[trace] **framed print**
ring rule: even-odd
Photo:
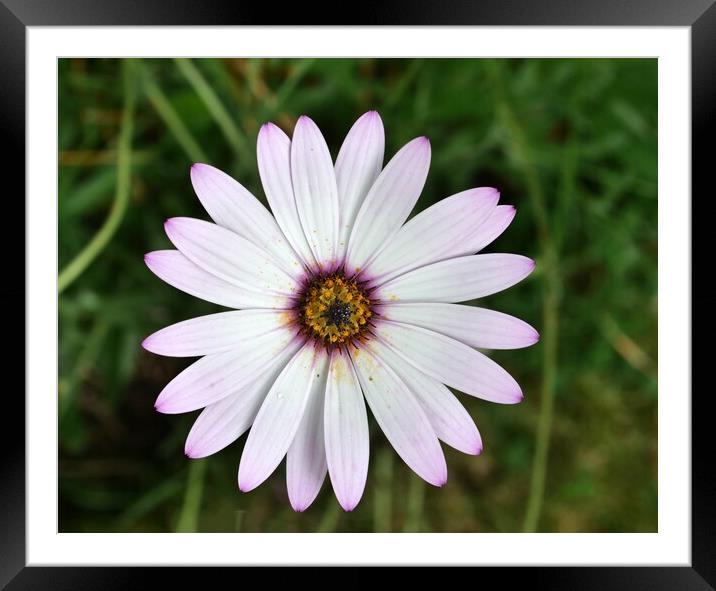
[[[25,436],[5,430],[0,581],[10,589],[127,588],[156,581],[200,582],[223,566],[323,566],[356,568],[356,583],[374,566],[481,566],[510,582],[550,588],[710,589],[715,584],[713,488],[705,395],[691,388],[691,193],[705,183],[707,151],[695,147],[712,133],[715,9],[708,0],[679,3],[550,3],[382,5],[353,23],[277,18],[262,7],[208,5],[116,2],[103,7],[83,3],[3,0],[0,6],[3,128],[13,145],[7,156],[8,195],[24,194],[25,259],[2,290],[10,319],[25,309],[25,400],[7,394],[6,425],[25,426]],[[17,237],[9,223],[5,233],[7,260],[19,264]]]

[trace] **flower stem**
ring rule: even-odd
[[[555,395],[558,357],[558,309],[561,290],[561,277],[556,249],[551,238],[548,213],[541,181],[524,131],[505,94],[502,79],[502,63],[495,60],[486,60],[487,69],[494,85],[498,116],[506,131],[506,150],[524,176],[528,194],[535,217],[540,247],[543,277],[542,321],[541,340],[543,354],[540,405],[528,500],[523,525],[523,532],[537,532],[544,501]]]
[[[134,115],[136,98],[135,83],[132,60],[123,60],[122,65],[124,102],[117,149],[117,175],[115,187],[115,195],[109,215],[100,229],[78,254],[59,272],[58,279],[58,294],[63,292],[69,285],[83,273],[107,245],[117,230],[125,214],[129,201],[131,178],[131,145],[134,123]]]
[[[541,390],[541,403],[533,462],[529,499],[523,525],[523,532],[536,532],[542,507],[545,489],[550,439],[554,406],[556,373],[557,355],[557,334],[558,330],[557,305],[555,294],[552,289],[547,288],[543,302],[543,370]]]
[[[181,533],[189,533],[197,531],[199,514],[203,490],[204,480],[206,469],[208,462],[205,460],[191,460],[189,466],[187,482],[182,508],[176,527],[176,532]]]

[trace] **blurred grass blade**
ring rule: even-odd
[[[396,83],[393,90],[386,98],[384,105],[384,109],[388,110],[392,109],[397,105],[401,104],[409,87],[414,81],[420,70],[424,66],[425,60],[419,59],[411,61],[409,66],[405,70],[402,75]]]
[[[131,143],[134,125],[134,115],[136,98],[134,69],[132,60],[126,60],[122,62],[124,102],[121,125],[117,149],[117,178],[114,199],[110,213],[104,224],[91,240],[69,264],[58,275],[58,293],[62,293],[76,278],[80,276],[108,244],[119,226],[125,214],[129,200],[131,177]]]
[[[208,159],[201,148],[175,110],[168,99],[154,79],[144,66],[139,62],[142,73],[144,92],[157,113],[167,126],[188,157],[193,162],[207,162]]]
[[[97,357],[103,350],[103,343],[109,331],[110,325],[105,318],[100,318],[91,329],[84,342],[83,346],[71,371],[62,372],[70,376],[65,380],[60,382],[58,411],[59,419],[62,420],[75,403],[76,397],[76,391],[81,382],[86,378],[89,371],[95,364]]]
[[[543,354],[540,406],[528,501],[523,526],[525,532],[537,532],[543,504],[553,416],[557,369],[558,310],[561,282],[557,256],[550,233],[549,220],[540,178],[525,134],[506,96],[502,74],[503,63],[495,60],[486,60],[487,71],[492,80],[498,116],[507,131],[505,152],[512,157],[524,176],[529,199],[534,213],[541,253],[541,270],[544,277],[542,311],[541,343]]]
[[[137,522],[159,506],[175,497],[181,490],[181,484],[175,480],[168,480],[153,488],[141,496],[134,502],[118,517],[117,521],[116,530],[120,532],[131,531]]]
[[[191,85],[206,107],[240,160],[244,158],[251,161],[251,148],[246,137],[233,120],[215,92],[193,62],[186,58],[175,58],[175,62],[180,71]]]
[[[422,529],[425,493],[425,481],[416,475],[411,473],[410,477],[406,503],[406,514],[403,531],[406,532],[420,532]]]
[[[382,448],[377,454],[375,471],[376,475],[376,480],[374,494],[374,532],[388,532],[392,531],[393,461],[393,457],[390,449]]]
[[[235,512],[234,527],[234,531],[238,533],[242,531],[243,524],[246,512],[243,510],[238,510]]]
[[[301,59],[296,61],[280,87],[273,94],[269,88],[268,84],[261,80],[259,67],[262,62],[258,61],[247,70],[247,82],[252,95],[261,102],[261,119],[271,119],[278,117],[284,125],[288,126],[290,118],[282,116],[281,112],[301,81],[315,63],[315,59]]]
[[[182,507],[176,528],[176,533],[189,533],[197,531],[206,469],[208,461],[204,459],[200,460],[191,460],[189,464],[187,483]]]
[[[558,297],[555,288],[548,285],[545,289],[545,294],[543,302],[543,324],[542,328],[543,362],[540,408],[530,487],[530,493],[523,528],[525,532],[537,532],[540,514],[542,510],[546,479],[550,440],[554,410],[557,358],[558,318],[557,314],[558,304]]]
[[[657,379],[656,363],[633,339],[624,332],[614,318],[609,313],[604,313],[601,318],[600,327],[607,340],[616,352],[632,367],[643,374],[646,377],[656,386]]]
[[[62,206],[61,215],[69,217],[82,215],[91,210],[95,207],[99,207],[106,195],[116,185],[116,168],[113,167],[102,170],[97,174],[91,176],[89,180],[80,185],[74,190],[70,199],[62,202]]]
[[[275,101],[273,105],[274,112],[283,108],[284,104],[294,91],[299,83],[307,74],[317,60],[306,58],[297,61],[296,65],[292,69],[281,86],[280,86],[275,95]]]
[[[317,533],[329,533],[335,531],[337,525],[342,512],[338,503],[334,501],[326,508],[316,529]]]

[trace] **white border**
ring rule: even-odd
[[[27,555],[28,565],[199,564],[428,564],[557,565],[587,564],[690,565],[690,246],[690,28],[538,28],[452,27],[308,28],[220,27],[57,28],[29,27],[27,38],[27,209],[28,251],[27,430]],[[474,56],[535,57],[540,56],[659,57],[659,421],[659,534],[401,534],[398,542],[394,534],[286,534],[57,534],[57,444],[56,397],[57,347],[51,327],[57,326],[56,278],[57,242],[57,115],[56,110],[57,58],[63,56],[186,56],[188,48],[193,56]]]

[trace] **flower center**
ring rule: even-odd
[[[361,338],[369,325],[368,321],[372,315],[370,300],[364,290],[353,280],[348,279],[339,273],[316,278],[309,282],[298,305],[299,319],[306,333],[327,345],[340,345]]]

